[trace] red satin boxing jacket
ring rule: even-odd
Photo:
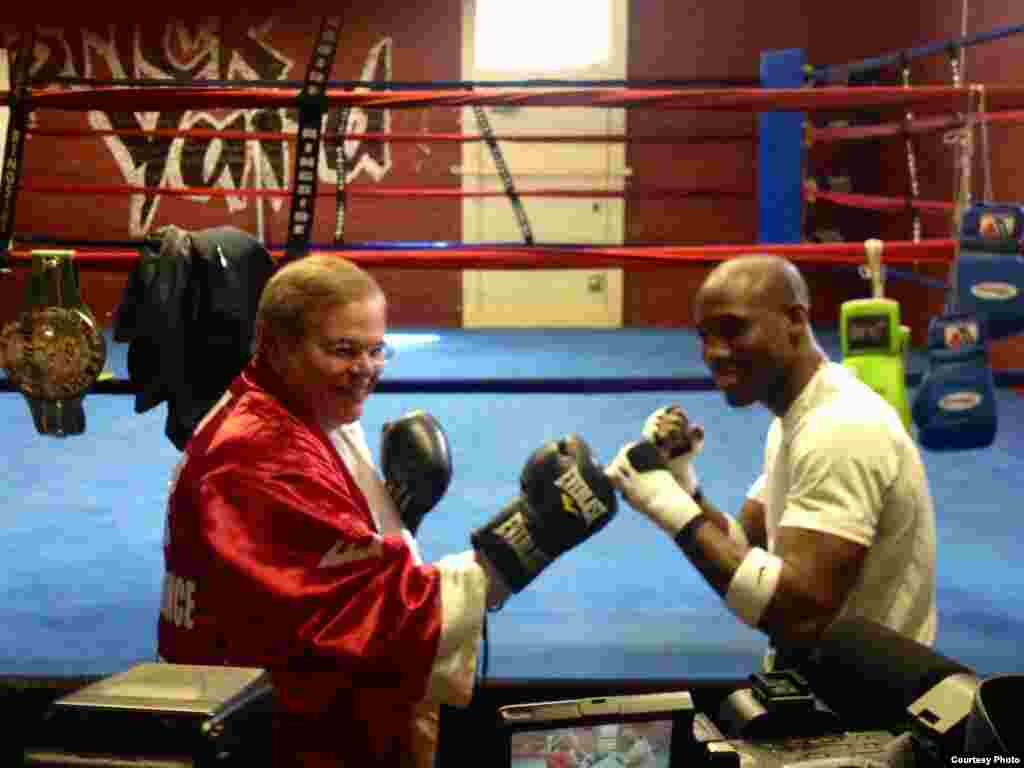
[[[270,671],[282,712],[282,732],[275,735],[275,751],[285,755],[338,753],[339,761],[297,761],[322,765],[407,765],[414,750],[414,708],[424,694],[441,632],[440,576],[434,565],[418,564],[400,535],[378,535],[366,499],[324,432],[295,405],[284,402],[277,374],[253,362],[230,384],[231,399],[202,424],[190,442],[172,481],[165,532],[165,580],[158,629],[159,652],[165,662],[262,667]]]

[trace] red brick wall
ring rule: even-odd
[[[802,47],[811,65],[838,64],[958,35],[961,0],[902,4],[872,0],[854,4],[813,4],[792,0],[769,4],[727,0],[712,3],[633,0],[629,11],[629,78],[755,79],[764,50]],[[629,131],[638,136],[661,134],[722,139],[687,144],[629,144],[627,161],[637,185],[730,189],[735,194],[670,201],[630,200],[626,208],[626,243],[755,243],[757,232],[755,115],[633,109],[628,118]],[[120,24],[93,29],[52,24],[40,29],[40,64],[46,71],[103,77],[149,75],[158,70],[174,77],[302,78],[317,27],[316,17],[292,12],[274,17],[224,16],[203,22]],[[240,142],[119,139],[55,139],[32,137],[25,159],[26,181],[33,183],[255,186],[251,156]],[[100,239],[132,238],[166,222],[191,227],[230,223],[258,233],[262,206],[264,235],[271,241],[283,240],[289,202],[232,198],[112,197],[48,196],[22,192],[18,201],[18,231]],[[393,80],[442,81],[460,78],[461,3],[455,0],[426,5],[380,0],[346,16],[333,78],[389,77]],[[355,199],[350,203],[346,234],[352,240],[461,240],[459,199]],[[458,145],[366,142],[351,145],[360,168],[348,181],[353,187],[459,186],[449,167],[459,164]],[[908,192],[906,157],[898,139],[813,147],[809,152],[807,174],[850,173],[856,192],[902,195]],[[461,325],[461,277],[458,271],[377,270],[392,298],[393,325]],[[690,323],[688,299],[709,266],[686,265],[666,270],[644,270],[626,275],[624,322],[634,326],[675,326]],[[847,239],[910,237],[909,216],[809,207],[809,223],[840,228]],[[849,273],[809,266],[817,322],[835,323],[841,301],[866,294],[867,284]],[[1002,201],[1024,198],[1013,164],[1024,136],[1020,127],[993,126],[990,135],[994,195]],[[258,111],[161,114],[144,118],[169,127],[213,125],[279,130],[295,113]],[[1022,37],[969,49],[967,79],[1011,82],[1024,42]],[[951,153],[935,135],[920,142],[922,197],[951,198]],[[891,280],[887,291],[900,300],[919,340],[930,314],[941,309],[942,291]],[[388,112],[390,131],[460,131],[457,111],[408,109]],[[39,113],[39,126],[78,127],[142,124],[133,113]],[[83,280],[87,300],[106,318],[116,302],[125,276],[89,274]],[[978,0],[972,4],[971,33],[1012,23],[1010,0]],[[290,144],[263,140],[260,157],[278,173],[277,186],[290,185]],[[942,56],[914,64],[914,82],[947,82],[949,72]],[[316,210],[315,240],[331,242],[335,201],[327,197]],[[0,314],[13,311],[21,280],[0,279]],[[927,217],[925,235],[941,236],[950,230],[946,219]],[[325,189],[333,189],[333,154],[326,154],[321,177]],[[16,33],[0,26],[0,41],[16,44]],[[360,115],[373,127],[385,127],[379,114]],[[921,268],[921,275],[938,279],[944,274]]]
[[[301,80],[305,74],[319,24],[317,16],[250,17],[241,14],[194,21],[170,21],[39,28],[36,49],[36,76],[63,74],[104,78],[165,77],[174,79]],[[153,188],[211,187],[215,190],[290,187],[294,142],[279,140],[111,137],[59,138],[35,135],[27,141],[22,180],[28,185],[143,185]],[[22,191],[17,201],[17,233],[95,240],[135,239],[166,223],[192,229],[229,223],[278,244],[285,240],[290,198],[144,196],[44,194]],[[461,8],[459,2],[433,3],[428,11],[417,4],[383,0],[345,18],[331,79],[458,80],[461,54]],[[352,169],[347,182],[354,195],[361,189],[420,185],[458,187],[458,180],[448,169],[459,162],[459,145],[448,143],[419,144],[352,139],[347,145]],[[348,240],[459,240],[460,204],[456,197],[425,200],[351,197],[345,227]],[[103,111],[77,112],[37,111],[34,123],[41,128],[210,128],[277,132],[295,129],[296,111],[277,109],[170,111],[137,115],[128,103],[123,112]],[[393,299],[398,324],[459,325],[462,280],[453,272],[375,270]],[[351,130],[409,132],[458,131],[458,114],[452,109],[372,111],[352,110]],[[125,275],[83,273],[83,292],[98,314],[108,320],[126,279]],[[313,241],[333,242],[335,202],[332,195],[317,202]],[[319,176],[321,190],[333,190],[337,176],[334,152],[324,149]],[[3,282],[3,295],[19,294],[22,274]],[[18,47],[17,30],[0,30],[0,44]],[[328,131],[335,131],[337,112],[328,118]]]

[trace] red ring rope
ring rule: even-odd
[[[208,139],[278,141],[296,141],[296,132],[274,132],[204,129],[94,129],[30,128],[25,132],[29,135],[68,138],[85,138],[113,136]],[[642,144],[721,143],[757,140],[754,135],[639,136],[616,134],[495,134],[495,140],[508,142],[567,143],[625,143]],[[422,143],[431,142],[478,142],[486,140],[482,135],[447,132],[345,132],[344,140],[355,140]],[[325,137],[325,143],[333,143],[333,137]]]
[[[362,92],[343,89],[326,89],[328,104],[375,109],[478,106],[637,108],[746,111],[751,112],[783,110],[826,110],[914,106],[916,111],[955,111],[968,105],[979,86],[855,87],[834,86],[818,88],[773,89],[651,89],[607,88],[583,89],[480,89],[469,92],[462,90]],[[162,88],[106,87],[68,90],[31,90],[28,99],[33,109],[150,111],[231,108],[296,108],[299,89],[172,87]],[[983,88],[990,111],[1024,108],[1024,86],[998,85]],[[0,99],[8,98],[10,92],[0,92]]]
[[[862,243],[753,244],[685,246],[480,246],[469,244],[460,247],[392,249],[319,249],[341,254],[353,261],[366,266],[438,269],[484,269],[659,268],[687,263],[715,263],[746,253],[766,253],[784,256],[796,262],[811,264],[864,264],[865,250]],[[953,256],[954,242],[950,239],[930,239],[915,243],[911,241],[884,241],[884,259],[886,264],[933,265],[948,266]],[[136,250],[80,250],[76,251],[76,264],[88,269],[130,271],[140,257]],[[17,246],[10,252],[11,264],[17,267],[30,266],[30,251]],[[284,251],[272,252],[276,260],[284,257]]]
[[[847,140],[869,139],[902,135],[906,133],[924,133],[966,127],[966,120],[961,116],[943,116],[945,117],[917,118],[911,121],[891,122],[863,126],[809,127],[807,139],[808,144]],[[1024,111],[1014,110],[1000,113],[978,113],[973,120],[980,123],[1024,122]]]
[[[174,197],[263,197],[289,198],[293,192],[288,189],[249,188],[230,189],[209,187],[172,188],[129,185],[65,185],[25,182],[18,188],[24,192],[55,195],[124,195],[141,194]],[[737,197],[749,198],[753,196],[753,191],[735,189],[646,187],[631,185],[627,190],[538,188],[518,191],[521,197],[604,198],[673,199],[700,196]],[[505,197],[507,193],[503,190],[464,190],[459,188],[422,186],[384,187],[373,185],[346,185],[346,194],[350,197],[376,198],[417,197],[433,198],[446,197],[466,198]],[[317,192],[317,197],[334,197],[335,189],[320,187]]]
[[[788,89],[638,90],[625,88],[520,90],[502,89],[367,92],[339,89],[326,92],[329,103],[376,109],[421,107],[508,106],[558,107],[568,106],[765,111],[784,109],[855,109],[861,107],[909,107],[946,111],[960,109],[982,90],[976,86],[921,86],[917,87],[835,87]],[[797,261],[863,264],[863,248],[858,244],[786,245],[560,249],[552,251],[498,249],[349,251],[345,254],[365,263],[443,268],[580,267],[591,265],[632,267],[682,261],[717,261],[751,250],[787,255]],[[299,90],[183,87],[153,88],[113,87],[65,90],[31,90],[28,102],[33,109],[129,109],[135,111],[206,108],[294,108]],[[123,185],[66,186],[26,183],[22,191],[55,194],[145,194],[192,197],[290,196],[290,190],[201,188],[172,189]],[[900,241],[886,244],[887,263],[949,263],[953,250],[952,240],[933,240],[917,243]],[[679,197],[701,194],[737,194],[726,190],[682,190],[628,186],[628,191],[543,189],[519,192],[523,195],[578,197],[654,196]],[[349,195],[382,198],[414,195],[464,197],[504,195],[504,191],[472,192],[448,188],[348,187]],[[814,129],[809,136],[816,141],[858,137],[856,131],[884,130],[896,133],[943,128],[953,117],[918,119],[910,130],[906,123],[844,129]],[[984,91],[991,120],[1020,119],[1021,112],[999,112],[1012,107],[1024,107],[1024,86],[987,86]],[[185,131],[91,131],[88,135],[190,135],[231,139],[295,138],[294,134],[193,130]],[[816,198],[839,204],[888,210],[906,210],[906,199],[818,192]],[[346,136],[422,142],[434,138],[445,141],[481,141],[481,136],[465,134],[363,134]],[[535,135],[502,138],[523,141],[635,141],[641,137]],[[139,256],[134,252],[82,252],[78,259],[98,263],[129,263]],[[952,203],[912,201],[916,209],[936,213],[949,211]],[[86,134],[60,130],[32,128],[36,135],[68,136]],[[12,252],[12,262],[24,261],[25,253]],[[721,137],[720,141],[736,141],[736,137]],[[666,143],[676,138],[656,137]]]
[[[948,215],[954,208],[953,202],[939,201],[928,201],[913,199],[888,197],[826,191],[816,191],[805,195],[805,199],[811,202],[822,200],[849,207],[882,211],[906,210],[910,208],[924,213]]]

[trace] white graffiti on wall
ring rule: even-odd
[[[302,74],[291,74],[296,63],[271,44],[274,17],[239,30],[223,26],[214,18],[195,23],[169,20],[162,27],[138,25],[128,28],[116,25],[70,29],[37,27],[31,77],[38,83],[59,77],[101,78],[112,80],[159,79],[183,84],[204,80],[259,81],[301,79]],[[156,189],[220,188],[227,191],[250,188],[283,190],[291,186],[290,147],[288,140],[228,138],[145,136],[124,134],[102,138],[127,184]],[[203,129],[294,134],[298,128],[294,112],[286,109],[248,109],[240,110],[144,112],[88,111],[87,120],[93,130]],[[391,170],[390,144],[378,139],[345,140],[346,184],[364,174],[377,182]],[[232,214],[256,204],[260,239],[264,236],[264,204],[279,214],[288,199],[198,195],[187,198],[208,205],[222,200]],[[131,195],[129,227],[131,237],[144,236],[153,225],[161,198],[159,191]],[[370,48],[357,80],[391,80],[392,40],[385,37]],[[390,111],[354,108],[349,111],[344,133],[381,133],[390,131]],[[317,175],[322,184],[338,184],[337,160],[333,145],[322,142]],[[342,113],[333,108],[324,118],[324,138],[337,134]],[[16,33],[9,33],[2,44],[15,51],[20,43]]]

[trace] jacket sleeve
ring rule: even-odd
[[[461,705],[468,704],[471,697],[486,600],[487,578],[470,550],[463,553],[446,557],[436,563],[441,578],[441,636],[427,686],[427,699],[434,702]],[[422,562],[417,542],[410,532],[402,526],[399,514],[376,468],[361,423],[357,421],[333,431],[329,437],[363,492],[379,530],[398,530],[411,550],[415,563]]]
[[[471,550],[443,558],[436,563],[441,577],[442,622],[438,650],[431,668],[427,689],[427,698],[432,701],[460,706],[466,706],[471,700],[485,610],[487,578]]]
[[[311,461],[303,472],[236,466],[205,477],[198,490],[200,535],[217,573],[206,595],[200,582],[195,599],[200,617],[209,608],[217,613],[208,618],[233,632],[231,656],[247,662],[283,668],[279,675],[297,675],[304,696],[316,698],[310,687],[322,689],[324,697],[339,687],[382,687],[405,691],[411,700],[423,697],[442,633],[442,579],[437,567],[416,564],[401,536],[381,536],[370,529],[346,485]]]

